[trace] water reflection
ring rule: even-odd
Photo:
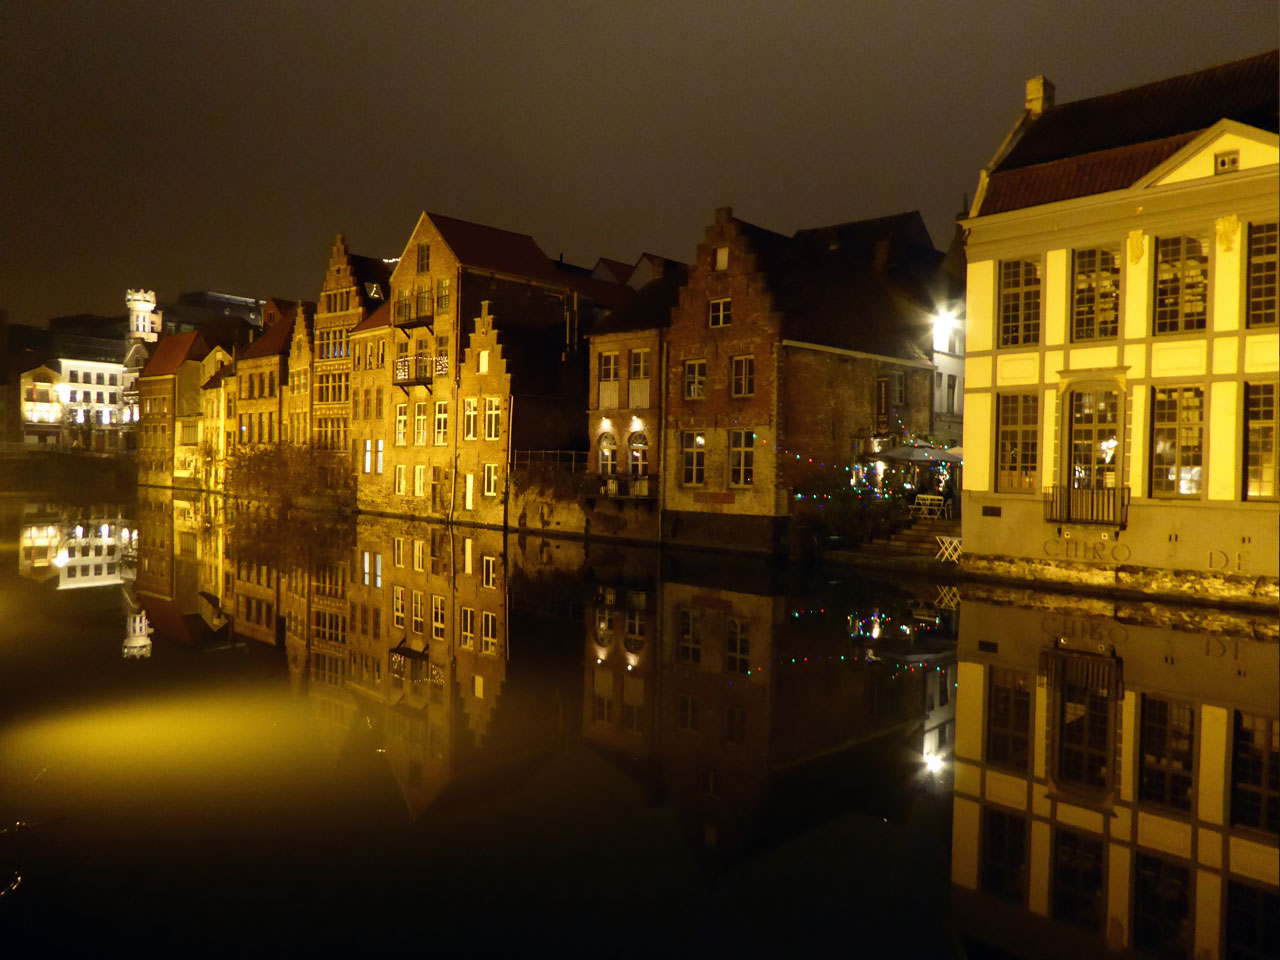
[[[1216,611],[1172,610],[1029,593],[971,590],[961,618],[952,869],[961,916],[969,934],[1025,956],[1078,956],[1106,946],[1162,956],[1269,956],[1276,946],[1280,777],[1276,621]]]
[[[414,900],[418,864],[448,865],[457,883],[501,885],[525,898],[569,895],[605,868],[635,909],[654,909],[678,888],[701,923],[727,924],[766,909],[800,917],[816,902],[840,904],[813,926],[817,944],[835,945],[854,916],[872,955],[979,956],[985,943],[1022,956],[1095,955],[1106,945],[1188,956],[1246,955],[1268,939],[1277,910],[1277,628],[1276,619],[965,586],[802,574],[740,560],[381,518],[272,517],[211,500],[146,489],[130,508],[26,506],[17,523],[18,577],[60,597],[120,593],[119,633],[132,684],[151,670],[150,699],[69,707],[43,717],[36,683],[27,722],[0,737],[5,769],[27,772],[33,783],[0,798],[32,809],[0,809],[0,820],[75,813],[89,781],[110,806],[131,807],[135,791],[176,801],[194,789],[229,809],[258,809],[303,831],[326,831],[341,796],[342,822],[362,825],[350,858],[378,850],[401,866],[374,870],[361,904]],[[216,829],[254,842],[204,856],[254,855],[291,884],[310,860],[232,819]],[[532,833],[544,835],[540,857],[567,865],[529,874],[506,856]],[[179,836],[209,815],[181,808],[164,835]],[[947,878],[959,909],[946,906]]]

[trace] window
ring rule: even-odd
[[[499,398],[485,398],[484,429],[484,437],[486,441],[498,440],[500,433],[500,403]]]
[[[377,387],[375,395],[376,402],[375,405],[375,418],[380,421],[383,417],[384,395],[383,387]]]
[[[472,649],[474,645],[475,625],[475,609],[468,607],[462,607],[460,613],[460,645],[465,649]]]
[[[1226,943],[1228,960],[1272,960],[1277,940],[1276,919],[1280,914],[1280,893],[1273,888],[1265,889],[1235,880],[1229,880],[1227,892]]]
[[[481,614],[481,653],[493,655],[497,653],[498,631],[498,619],[495,613],[484,610]]]
[[[1101,388],[1076,390],[1071,393],[1069,434],[1070,454],[1070,472],[1069,485],[1072,489],[1083,490],[1115,489],[1118,463],[1118,431],[1120,398],[1117,390]]]
[[[484,496],[493,497],[497,495],[498,464],[493,463],[487,463],[483,465],[483,485],[482,492]]]
[[[716,271],[722,271],[728,269],[729,249],[726,245],[714,248],[713,259],[713,269]]]
[[[682,483],[689,485],[700,485],[704,482],[705,466],[705,434],[697,431],[687,431],[682,434]]]
[[[679,662],[696,665],[700,663],[702,646],[700,626],[700,619],[694,611],[688,609],[679,611],[679,632],[677,648],[677,658]]]
[[[1236,711],[1234,715],[1233,747],[1231,773],[1231,822],[1233,826],[1242,826],[1280,835],[1280,720]]]
[[[754,394],[754,356],[738,356],[731,359],[731,394],[736,397],[746,397]]]
[[[697,701],[691,696],[681,693],[677,698],[677,725],[679,729],[695,733],[699,728],[699,713]]]
[[[1030,756],[1031,711],[1033,682],[1032,676],[998,667],[991,667],[986,740],[987,763],[1023,772],[1028,768]]]
[[[496,558],[492,556],[484,556],[482,559],[482,577],[481,586],[487,588],[496,588]]]
[[[421,497],[425,495],[426,489],[426,466],[422,464],[416,464],[414,468],[413,495],[416,497]]]
[[[446,633],[446,619],[445,598],[440,595],[432,595],[432,638],[436,640],[444,640]]]
[[[1188,953],[1189,909],[1189,868],[1145,853],[1138,853],[1136,860],[1136,878],[1134,888],[1134,921],[1133,934],[1135,946],[1161,956],[1186,957]]]
[[[1156,387],[1154,391],[1151,463],[1151,484],[1152,496],[1177,497],[1197,497],[1201,494],[1202,471],[1204,396],[1201,387]]]
[[[404,588],[401,586],[393,586],[392,592],[393,606],[393,625],[397,627],[404,627],[405,623],[405,611]]]
[[[731,300],[727,298],[709,300],[708,304],[709,310],[709,324],[712,328],[727,326],[731,323]]]
[[[414,435],[414,443],[417,445],[425,445],[427,441],[428,419],[428,406],[425,401],[415,402]]]
[[[426,560],[427,554],[426,541],[418,539],[413,540],[412,552],[413,558],[413,569],[418,572],[423,572],[426,568]]]
[[[1038,395],[1033,393],[1021,394],[999,394],[997,398],[997,429],[998,439],[997,490],[1001,492],[1034,492],[1036,488],[1036,476],[1038,461]]]
[[[450,303],[450,280],[447,278],[442,278],[437,285],[436,309],[441,311],[448,310]]]
[[[384,448],[384,441],[379,439],[376,444],[375,473],[379,475],[383,474]]]
[[[405,495],[406,486],[405,475],[405,465],[396,465],[394,476],[394,493],[401,496]]]
[[[1000,319],[999,346],[1012,346],[1038,344],[1040,340],[1041,288],[1040,264],[1038,258],[1026,260],[1001,261],[999,265],[999,302]]]
[[[414,590],[412,594],[411,621],[411,630],[415,633],[423,633],[425,626],[425,596],[422,591]]]
[[[403,403],[396,405],[395,430],[395,444],[404,446],[407,442],[407,437],[408,405]]]
[[[1118,248],[1094,248],[1074,251],[1073,256],[1072,323],[1072,339],[1076,342],[1115,337],[1119,331],[1120,257]]]
[[[612,433],[601,433],[598,442],[598,450],[599,472],[604,475],[612,475],[616,472],[617,462],[617,446],[616,439]]]
[[[404,563],[404,537],[395,537],[393,540],[393,564],[397,567],[403,567]]]
[[[746,712],[741,708],[734,706],[727,706],[725,716],[725,742],[740,744],[746,742]]]
[[[1058,696],[1057,721],[1058,748],[1056,773],[1059,781],[1097,790],[1110,788],[1113,767],[1114,739],[1113,723],[1117,693],[1117,672],[1113,661],[1094,656],[1069,655],[1052,658],[1052,670],[1056,674],[1052,686]]]
[[[1094,931],[1101,931],[1105,903],[1103,873],[1103,848],[1101,839],[1060,828],[1055,831],[1052,882],[1053,897],[1052,908],[1054,918]]]
[[[947,378],[946,399],[945,412],[953,415],[956,411],[956,399],[958,379],[957,375],[952,374],[948,374]]]
[[[726,655],[725,667],[727,672],[745,675],[750,674],[750,652],[749,625],[744,621],[729,617],[727,624]]]
[[[600,352],[599,357],[599,381],[604,382],[613,382],[619,379],[619,354],[615,352]]]
[[[984,807],[983,813],[980,873],[980,885],[983,890],[1001,899],[1020,904],[1024,900],[1026,884],[1027,828],[1023,817]]]
[[[684,361],[684,398],[689,399],[701,399],[705,398],[706,380],[706,361],[702,359]]]
[[[1277,407],[1276,403],[1277,383],[1246,383],[1245,388],[1245,499],[1275,499],[1277,495],[1277,464],[1276,449],[1277,427]]]
[[[754,432],[747,430],[730,430],[729,434],[730,446],[730,484],[737,486],[749,486],[753,483],[754,465]]]
[[[1208,288],[1208,238],[1204,235],[1156,239],[1155,314],[1154,333],[1159,334],[1201,330],[1206,327]]]
[[[1246,294],[1246,319],[1248,327],[1263,326],[1273,326],[1277,324],[1277,289],[1278,233],[1280,225],[1274,223],[1250,224]]]
[[[1194,709],[1190,703],[1160,698],[1146,693],[1142,701],[1140,742],[1139,798],[1141,802],[1157,804],[1184,811],[1190,811],[1193,785]]]
[[[633,380],[650,378],[650,349],[632,349],[629,354],[629,379]]]
[[[371,473],[372,465],[372,440],[365,440],[362,462],[362,469],[363,473],[367,474]]]
[[[890,392],[891,402],[898,405],[902,405],[906,403],[906,378],[904,373],[900,371],[895,371],[890,374]]]
[[[632,433],[629,439],[629,450],[628,471],[631,477],[644,477],[648,472],[648,443],[646,434],[642,432]],[[633,495],[640,492],[633,483]]]
[[[440,400],[435,402],[434,419],[434,445],[439,446],[447,445],[448,423],[448,401]]]
[[[416,273],[423,273],[428,272],[430,268],[430,245],[426,243],[418,243],[416,249]]]
[[[476,398],[464,398],[463,403],[463,432],[465,440],[475,440],[477,436],[478,402]]]

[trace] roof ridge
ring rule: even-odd
[[[1044,115],[1068,107],[1121,96],[1152,87],[1158,86],[1217,71],[1229,67],[1242,67],[1252,61],[1261,61],[1266,58],[1280,56],[1280,48],[1272,48],[1250,56],[1223,61],[1212,65],[1149,81],[1075,100],[1066,101],[1048,108],[1044,111]]]

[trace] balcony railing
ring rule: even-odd
[[[529,469],[537,467],[549,468],[570,473],[586,473],[589,455],[586,451],[559,450],[515,450],[513,454],[513,469]]]
[[[621,499],[650,499],[656,496],[657,485],[656,478],[649,475],[603,474],[599,477],[601,484],[601,494],[607,497]]]
[[[1052,487],[1045,499],[1045,519],[1049,522],[1102,525],[1122,528],[1126,526],[1130,499],[1129,487],[1076,489],[1060,485]]]
[[[393,302],[393,320],[398,325],[428,322],[434,313],[434,299],[429,293],[421,293],[413,295],[400,297]]]
[[[393,378],[396,385],[419,384],[430,384],[436,376],[448,376],[449,360],[447,356],[432,357],[428,356],[410,356],[396,358],[393,369]]]

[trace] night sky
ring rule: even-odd
[[[688,260],[716,206],[731,204],[739,217],[782,231],[918,208],[939,246],[946,247],[961,199],[1020,112],[1025,79],[1042,72],[1055,82],[1062,103],[1274,48],[1280,28],[1275,0],[1039,3],[787,2],[348,2],[15,2],[6,3],[0,33],[0,307],[23,324],[76,312],[121,313],[126,287],[155,287],[162,300],[198,288],[253,296],[316,297],[333,233],[344,231],[356,253],[396,257],[423,208],[531,234],[548,254],[588,265],[601,255],[632,262],[642,250]]]

